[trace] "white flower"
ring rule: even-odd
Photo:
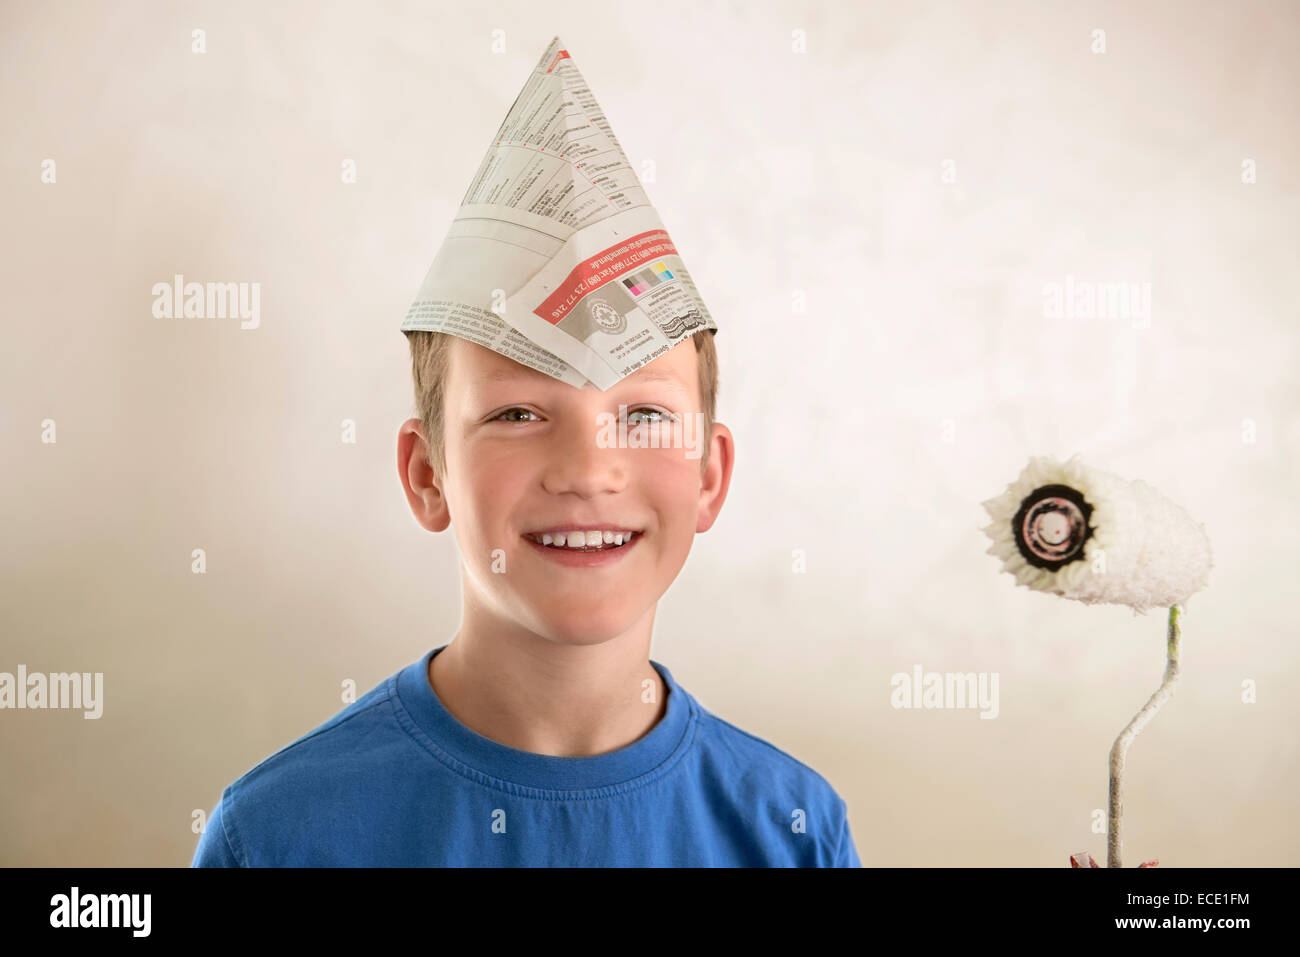
[[[1002,559],[1004,570],[1014,575],[1019,585],[1090,604],[1109,603],[1131,606],[1135,613],[1179,603],[1206,585],[1212,563],[1208,535],[1189,513],[1140,480],[1129,481],[1082,464],[1077,454],[1064,463],[1050,457],[1034,457],[1004,493],[982,503],[993,522],[982,529],[993,542],[987,552]]]

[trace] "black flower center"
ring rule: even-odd
[[[1084,558],[1084,544],[1094,531],[1088,522],[1093,509],[1077,490],[1060,484],[1040,487],[1024,498],[1012,522],[1013,533],[1019,551],[1030,565],[1054,572],[1068,563]]]

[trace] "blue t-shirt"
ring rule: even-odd
[[[225,788],[199,840],[192,866],[744,866],[861,867],[847,819],[846,803],[817,772],[770,744],[710,714],[675,682],[666,666],[651,660],[666,687],[666,713],[648,733],[624,748],[594,756],[559,757],[518,750],[479,735],[456,719],[440,701],[427,678],[429,661],[445,644],[394,674],[327,721],[261,762]]]

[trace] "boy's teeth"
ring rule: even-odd
[[[568,532],[546,533],[534,537],[544,545],[555,547],[585,548],[618,547],[630,541],[634,533],[628,532],[596,531],[581,531],[576,530]]]

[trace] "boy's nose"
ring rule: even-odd
[[[553,442],[548,450],[549,460],[543,473],[543,488],[553,494],[576,493],[584,497],[619,491],[625,487],[627,478],[626,459],[621,450],[615,447],[601,447],[598,440],[599,430],[594,413],[589,422],[574,420],[552,433]]]

